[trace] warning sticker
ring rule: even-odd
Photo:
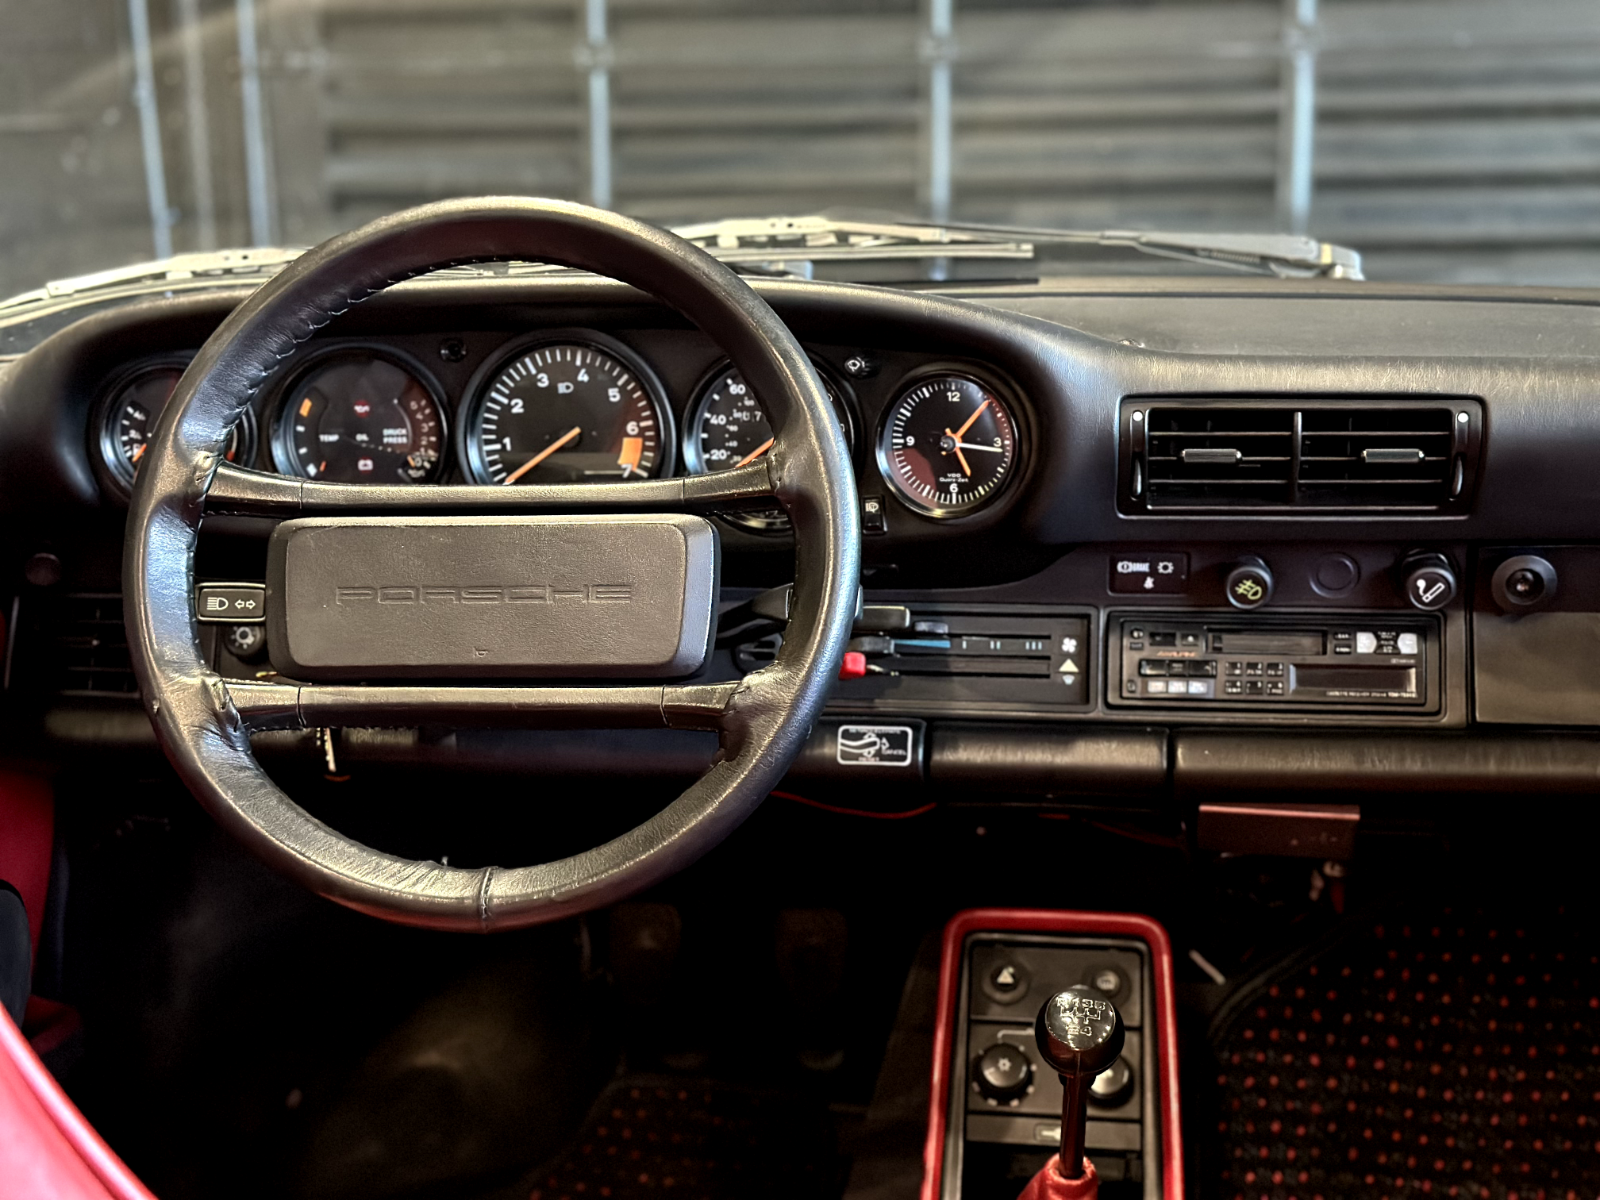
[[[906,767],[912,765],[914,738],[914,727],[902,725],[842,725],[838,730],[836,748],[836,760],[840,765],[857,766]]]

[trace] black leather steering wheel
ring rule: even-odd
[[[490,930],[538,924],[612,903],[681,869],[727,837],[777,784],[820,714],[848,638],[857,596],[860,552],[856,494],[848,454],[827,397],[803,351],[769,306],[729,269],[674,235],[612,213],[554,200],[497,198],[433,204],[388,216],[309,251],[252,295],[216,330],[187,370],[153,431],[132,498],[123,569],[129,643],[142,695],[163,749],[188,787],[225,828],[271,865],[332,900],[392,921],[435,928]],[[333,685],[223,679],[202,661],[194,603],[194,547],[203,515],[225,513],[286,518],[332,514],[708,513],[775,498],[791,516],[795,541],[795,583],[788,633],[775,663],[736,682],[698,685],[532,686]],[[721,346],[761,398],[777,439],[764,461],[712,475],[642,482],[504,487],[331,484],[244,470],[223,462],[222,449],[233,424],[269,375],[339,313],[398,282],[453,263],[525,259],[580,268],[632,284],[676,308]],[[563,860],[525,867],[466,869],[398,858],[357,843],[306,813],[270,780],[252,755],[249,733],[265,729],[416,725],[420,723],[528,727],[662,727],[716,730],[722,751],[709,772],[654,817],[607,844]]]

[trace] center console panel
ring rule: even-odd
[[[1164,930],[1148,918],[1115,914],[974,909],[960,914],[945,928],[923,1200],[1013,1200],[1055,1150],[1061,1133],[1061,1084],[1035,1047],[1034,1021],[1041,1004],[1055,992],[1084,983],[1114,1002],[1128,1031],[1120,1062],[1097,1081],[1091,1100],[1086,1145],[1107,1200],[1180,1200],[1183,1183],[1170,948]]]

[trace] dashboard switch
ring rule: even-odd
[[[866,655],[858,651],[847,651],[843,657],[839,673],[839,680],[850,680],[863,678],[867,673],[867,662]]]
[[[1274,589],[1274,581],[1271,571],[1262,559],[1252,556],[1248,556],[1241,559],[1229,572],[1225,581],[1225,590],[1229,603],[1238,609],[1251,610],[1261,607],[1270,600]]]
[[[1491,591],[1496,604],[1506,613],[1520,613],[1534,611],[1547,606],[1556,594],[1557,578],[1556,571],[1549,561],[1536,555],[1519,555],[1508,559],[1495,570],[1491,582]]]
[[[1458,584],[1453,566],[1448,558],[1441,554],[1429,552],[1419,552],[1407,556],[1402,562],[1400,568],[1403,590],[1407,600],[1413,607],[1425,611],[1435,611],[1444,607],[1456,596]]]

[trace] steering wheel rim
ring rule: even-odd
[[[860,548],[856,496],[848,452],[808,358],[772,309],[730,269],[674,235],[617,214],[558,200],[496,198],[442,202],[393,214],[313,248],[257,291],[222,323],[187,369],[153,431],[132,496],[124,561],[126,617],[132,661],[158,740],[182,780],[223,827],[271,865],[331,900],[392,921],[434,928],[492,930],[542,923],[616,902],[687,866],[733,831],[779,781],[820,715],[849,634],[857,596]],[[761,494],[784,505],[794,526],[796,570],[789,632],[776,662],[736,684],[606,688],[333,688],[224,680],[203,664],[194,609],[194,549],[202,516],[221,511],[290,516],[315,511],[540,511],[716,507]],[[447,265],[516,258],[580,268],[634,285],[675,308],[720,345],[763,400],[776,437],[762,476],[752,466],[710,476],[639,483],[517,488],[340,485],[296,481],[224,465],[221,452],[230,427],[274,370],[335,316],[393,284]],[[405,859],[361,845],[304,811],[263,772],[250,750],[249,733],[268,728],[417,723],[442,716],[473,723],[715,728],[723,749],[710,771],[655,816],[600,847],[554,862],[516,868],[464,868]]]

